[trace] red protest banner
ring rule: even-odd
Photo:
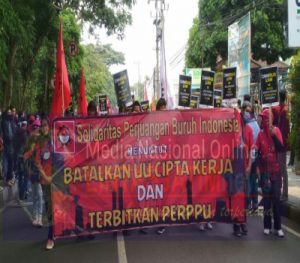
[[[63,163],[54,175],[52,196],[53,206],[54,233],[56,237],[61,237],[92,232],[100,232],[168,224],[183,224],[208,221],[224,222],[228,223],[245,221],[243,150],[240,139],[241,133],[239,113],[232,109],[202,109],[204,110],[166,111],[100,118],[58,119],[54,121],[53,129],[55,154],[63,158]]]

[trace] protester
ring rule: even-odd
[[[97,116],[97,108],[96,104],[93,100],[91,101],[90,101],[87,108],[88,116]]]
[[[250,126],[252,132],[253,140],[253,145],[251,148],[251,161],[252,161],[250,174],[248,178],[247,189],[247,207],[250,212],[253,211],[253,212],[257,211],[258,207],[258,184],[256,170],[257,162],[256,157],[256,153],[254,145],[255,145],[260,128],[256,120],[252,114],[252,106],[250,102],[247,101],[243,103],[242,108],[242,116],[244,124]]]
[[[251,127],[249,123],[245,122],[244,121],[244,120],[248,120],[251,118],[251,114],[249,114],[249,109],[250,111],[252,110],[250,102],[246,101],[242,106],[241,116],[242,118],[242,143],[241,141],[244,151],[243,149],[244,165],[244,177],[247,183],[251,172],[252,163],[252,159],[251,155],[253,147],[254,147],[253,138],[253,132]],[[238,237],[242,235],[247,235],[248,231],[246,223],[240,224],[235,223],[233,226],[234,235]]]
[[[137,101],[134,101],[133,105],[132,106],[132,112],[134,113],[138,113],[142,112],[141,104]]]
[[[250,102],[251,104],[251,96],[249,94],[245,94],[243,97],[243,102]]]
[[[256,148],[259,154],[257,172],[258,173],[263,194],[264,216],[264,234],[269,235],[272,228],[272,223],[271,216],[273,212],[274,224],[274,228],[278,237],[284,237],[284,233],[281,228],[280,196],[282,179],[280,173],[280,166],[278,160],[278,152],[284,148],[284,146],[280,130],[276,127],[272,125],[272,112],[269,112],[269,109],[265,109],[260,115],[262,119],[261,123],[263,129],[259,132],[256,143]]]
[[[4,176],[6,183],[10,186],[11,186],[15,183],[14,172],[14,141],[16,129],[16,125],[14,121],[12,112],[10,108],[8,108],[5,113],[3,117],[2,123],[3,145],[4,145],[3,160],[3,166]]]
[[[276,106],[272,108],[272,112],[274,117],[273,124],[273,125],[278,127],[281,133],[283,141],[284,146],[282,150],[278,152],[278,160],[280,168],[280,172],[283,180],[282,199],[283,200],[288,200],[288,184],[287,161],[288,139],[288,138],[290,131],[290,125],[288,115],[288,108],[286,104],[285,105],[286,99],[286,90],[284,90],[286,89],[280,90],[279,94],[280,102],[279,106]]]
[[[25,161],[23,157],[28,136],[27,131],[27,121],[24,120],[19,123],[20,127],[17,131],[15,140],[14,141],[14,150],[17,156],[17,166],[16,171],[18,180],[19,200],[23,201],[28,198],[27,197],[28,193],[27,187],[28,183],[28,178],[27,171],[25,168]]]
[[[26,171],[30,180],[31,184],[32,192],[33,208],[32,225],[35,226],[41,227],[42,225],[43,200],[43,195],[40,180],[39,172],[36,165],[35,166],[36,148],[40,135],[40,128],[41,124],[39,120],[35,120],[33,124],[33,129],[29,137],[25,148],[23,157],[26,164]]]
[[[51,193],[52,171],[52,167],[53,163],[52,161],[53,157],[53,153],[51,144],[50,131],[50,127],[49,120],[44,117],[41,122],[41,138],[38,143],[36,149],[36,154],[35,163],[38,169],[40,177],[40,181],[42,186],[44,199],[45,203],[46,211],[49,223],[48,233],[48,237],[46,245],[46,250],[51,250],[54,246],[54,242],[52,220],[52,208]]]
[[[255,99],[254,106],[253,106],[255,118],[258,118],[259,113],[261,113],[261,109],[262,110],[258,99]]]
[[[30,114],[26,117],[28,117],[27,122],[27,126],[28,132],[30,135],[33,129],[33,124],[36,118],[35,117],[33,114]]]
[[[126,114],[127,112],[127,111],[126,107],[124,103],[121,103],[119,106],[119,114],[122,115]]]
[[[167,104],[166,100],[164,98],[160,98],[157,103],[156,106],[156,111],[166,110]]]

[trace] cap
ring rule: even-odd
[[[259,115],[259,116],[268,118],[269,116],[269,109],[264,109]]]

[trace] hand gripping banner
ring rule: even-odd
[[[129,115],[91,118],[58,119],[53,122],[53,134],[54,154],[56,162],[54,168],[52,191],[54,235],[59,237],[137,228],[148,226],[185,224],[209,221],[232,223],[237,222],[245,222],[244,156],[239,113],[232,109],[202,109],[204,110],[166,111]]]

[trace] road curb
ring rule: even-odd
[[[15,183],[12,187],[8,186],[3,186],[3,189],[0,194],[0,209],[2,209],[9,203],[14,200],[18,200],[18,191],[17,186]]]
[[[282,214],[285,218],[286,217],[291,220],[298,222],[300,222],[300,208],[293,203],[292,203],[288,201],[284,201],[286,202],[282,202]]]

